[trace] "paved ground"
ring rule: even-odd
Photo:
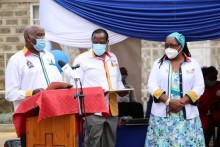
[[[17,136],[15,132],[0,132],[0,147],[3,147],[6,140],[17,139],[18,139]]]
[[[6,140],[17,139],[18,139],[16,133],[14,132],[0,132],[0,147],[3,147]],[[208,147],[213,147],[213,142],[211,139],[210,146]]]
[[[3,147],[6,140],[17,139],[18,139],[17,136],[16,131],[15,133],[14,125],[12,124],[0,124],[0,147]]]
[[[3,147],[6,140],[17,139],[18,139],[17,136],[17,135],[13,127],[13,125],[1,125],[0,123],[0,147]],[[210,141],[210,146],[208,147],[213,147],[213,140]]]

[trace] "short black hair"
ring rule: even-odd
[[[124,67],[120,67],[120,68],[121,75],[123,71],[127,76],[128,74],[127,69]]]
[[[103,29],[97,29],[94,31],[93,32],[91,36],[91,40],[92,39],[94,34],[104,33],[106,37],[106,41],[108,41],[109,37],[107,31]]]
[[[201,68],[203,75],[204,79],[207,75],[207,74],[212,73],[216,73],[217,76],[218,74],[218,70],[213,66],[205,67],[207,66]]]
[[[211,66],[207,68],[206,72],[208,73],[212,72],[216,72],[216,74],[218,74],[218,70],[213,66]]]

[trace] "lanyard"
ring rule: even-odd
[[[45,79],[47,83],[47,87],[50,83],[47,72],[44,65],[43,61],[39,55],[39,58],[41,65],[44,75]]]

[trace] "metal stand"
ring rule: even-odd
[[[83,105],[84,99],[84,97],[82,87],[82,83],[81,85],[80,79],[74,79],[75,82],[76,92],[74,96],[75,100],[77,97],[78,103],[79,117],[82,117],[83,112],[83,108],[84,104]],[[78,90],[78,82],[80,82],[80,93]]]

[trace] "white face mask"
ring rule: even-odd
[[[165,53],[169,59],[173,59],[179,54],[178,51],[179,47],[178,49],[168,48],[166,50],[165,48]]]

